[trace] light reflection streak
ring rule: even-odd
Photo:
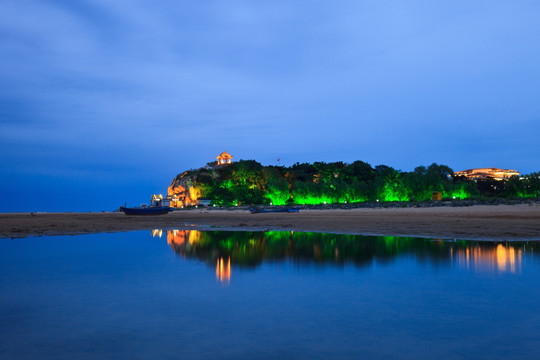
[[[166,230],[167,240],[168,244],[176,253],[178,248],[190,248],[200,240],[202,232],[197,230]],[[231,260],[229,255],[226,262],[223,257],[217,258],[216,271],[216,277],[221,283],[227,285],[230,283],[231,273]],[[151,231],[152,237],[157,237],[161,238],[163,233],[163,229],[155,229]]]
[[[173,244],[180,245],[185,244],[183,243],[187,241],[191,245],[198,241],[200,237],[201,232],[196,230],[167,230],[167,240],[168,244],[172,246]]]
[[[230,258],[229,256],[226,266],[223,258],[219,258],[217,261],[216,268],[216,278],[223,284],[228,284],[230,283],[231,273],[231,265]]]
[[[521,273],[522,265],[522,250],[511,245],[497,244],[497,247],[472,247],[464,249],[451,249],[450,256],[455,259],[459,267],[479,272],[517,273]]]

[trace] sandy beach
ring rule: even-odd
[[[0,238],[17,238],[31,236],[62,235],[72,235],[105,232],[117,232],[137,230],[164,229],[235,230],[268,230],[305,231],[373,235],[414,236],[447,239],[494,240],[506,241],[517,240],[540,240],[540,206],[536,204],[523,205],[484,205],[465,207],[403,208],[362,208],[346,210],[303,210],[298,213],[274,213],[252,214],[245,210],[229,210],[201,209],[178,211],[165,215],[157,216],[127,216],[122,213],[18,213],[0,214]]]

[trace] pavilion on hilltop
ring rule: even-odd
[[[222,152],[218,157],[217,155],[217,164],[220,165],[231,164],[232,162],[232,157],[234,157],[226,152]]]

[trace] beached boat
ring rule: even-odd
[[[285,208],[268,209],[260,208],[249,208],[249,210],[252,214],[261,213],[278,213],[289,212],[287,213],[295,212],[299,212],[299,209],[297,208],[291,208],[287,207]]]
[[[166,214],[174,209],[170,207],[161,206],[157,207],[151,206],[152,207],[145,206],[147,207],[136,207],[132,208],[124,207],[120,207],[120,210],[126,214],[127,215],[159,215]]]

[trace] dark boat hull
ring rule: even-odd
[[[161,215],[169,213],[173,209],[169,207],[152,207],[134,208],[120,207],[120,210],[126,214],[127,215]]]

